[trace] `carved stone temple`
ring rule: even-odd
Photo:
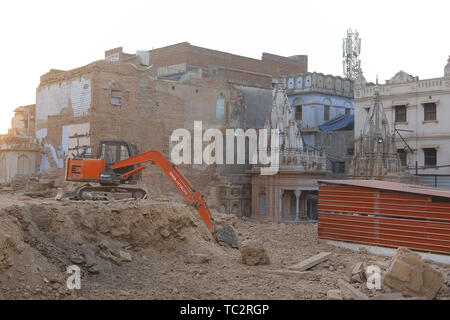
[[[349,166],[348,177],[351,179],[370,179],[409,182],[415,182],[412,175],[403,170],[396,148],[393,134],[391,133],[390,128],[381,100],[379,86],[375,88],[370,108],[359,138],[355,142],[354,156],[349,159]]]
[[[265,126],[267,130],[277,129],[280,135],[279,142],[279,170],[277,174],[271,175],[260,175],[261,165],[252,165],[252,217],[274,221],[298,221],[312,219],[317,219],[317,180],[326,177],[326,160],[324,152],[315,150],[308,150],[304,145],[300,129],[301,123],[294,121],[293,112],[288,100],[286,89],[278,85],[272,92],[272,105]],[[269,134],[267,144],[269,154],[271,143]]]

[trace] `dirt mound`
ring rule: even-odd
[[[93,276],[100,277],[109,277],[131,262],[136,251],[150,248],[157,253],[178,251],[181,255],[194,252],[211,256],[220,256],[222,249],[216,243],[194,209],[181,203],[142,201],[136,202],[114,202],[106,203],[84,202],[53,202],[38,204],[13,205],[0,210],[0,298],[59,298],[70,297],[71,292],[65,288],[66,268],[74,263],[81,267],[82,278]]]
[[[0,299],[10,299],[43,296],[50,298],[55,298],[71,294],[65,288],[61,286],[63,279],[57,268],[36,250],[26,242],[24,230],[28,230],[29,226],[27,223],[22,223],[15,217],[17,206],[15,206],[4,210],[0,214]]]

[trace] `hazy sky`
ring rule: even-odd
[[[348,28],[358,29],[362,40],[361,58],[364,75],[368,81],[374,81],[377,73],[382,84],[400,69],[422,78],[443,77],[443,69],[450,54],[450,0],[406,1],[400,0],[352,1],[298,0],[290,1],[210,0],[206,1],[186,0],[134,1],[95,0],[59,1],[15,1],[0,1],[0,31],[1,37],[0,72],[1,96],[0,133],[6,133],[14,110],[17,106],[35,103],[36,90],[40,76],[52,68],[66,70],[85,65],[93,61],[103,59],[105,50],[123,45],[125,52],[134,53],[138,50],[155,48],[185,41],[195,45],[260,59],[263,52],[285,55],[306,54],[309,58],[309,70],[336,75],[342,75],[342,40]]]

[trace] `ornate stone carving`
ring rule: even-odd
[[[394,177],[408,174],[402,170],[399,158],[397,153],[393,136],[390,131],[389,125],[382,104],[379,91],[379,87],[377,85],[372,102],[361,136],[355,143],[355,154],[350,161],[349,176],[356,178],[377,179],[383,179],[389,177]]]
[[[273,89],[273,98],[272,105],[268,120],[266,122],[265,127],[269,133],[271,129],[278,129],[280,136],[280,163],[283,165],[300,166],[305,170],[315,170],[325,168],[325,156],[319,151],[306,151],[304,147],[303,140],[300,128],[301,123],[293,120],[293,112],[289,103],[286,91],[284,88],[278,86]],[[269,140],[267,142],[267,146],[271,145]]]
[[[446,77],[450,77],[450,55],[447,61],[447,65],[444,68],[444,76]]]

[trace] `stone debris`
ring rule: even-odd
[[[348,299],[353,300],[369,300],[369,297],[365,294],[359,290],[355,288],[350,284],[344,280],[340,278],[337,282],[337,284],[343,293],[346,300]]]
[[[80,255],[73,255],[70,257],[70,261],[75,264],[80,265],[84,263],[85,261],[85,259]]]
[[[218,229],[219,228],[227,226],[234,226],[236,225],[237,217],[236,215],[227,214],[219,213],[214,213],[213,215],[214,221]]]
[[[271,263],[265,249],[261,241],[251,240],[247,240],[242,243],[240,249],[241,257],[244,264],[252,266],[259,265],[265,265]]]
[[[119,250],[119,259],[120,257],[121,261],[126,262],[130,262],[132,261],[132,257],[131,254],[125,251],[121,250]]]
[[[384,276],[382,282],[385,285],[396,291],[401,292],[405,295],[409,296],[418,297],[425,296],[431,299],[435,297],[444,283],[444,277],[441,272],[438,271],[429,265],[422,261],[420,255],[405,248],[398,248],[391,261],[391,263]]]
[[[354,267],[352,270],[351,275],[351,282],[355,282],[362,283],[367,281],[366,267],[364,263],[362,262],[358,262]]]
[[[5,270],[11,267],[14,263],[12,258],[11,251],[13,248],[14,244],[11,238],[12,237],[5,233],[0,231],[0,272]]]
[[[402,294],[398,292],[393,292],[391,293],[383,293],[375,295],[372,299],[375,300],[404,300],[404,298]]]
[[[430,300],[430,298],[426,296],[419,296],[417,297],[410,297],[403,299],[406,300]]]
[[[327,300],[343,300],[342,291],[338,289],[332,289],[327,291]]]
[[[88,272],[91,274],[99,274],[101,271],[100,267],[96,264],[93,265],[88,268]]]
[[[56,193],[55,200],[57,201],[61,201],[64,195],[64,192],[62,188],[58,188],[57,191],[57,195]]]

